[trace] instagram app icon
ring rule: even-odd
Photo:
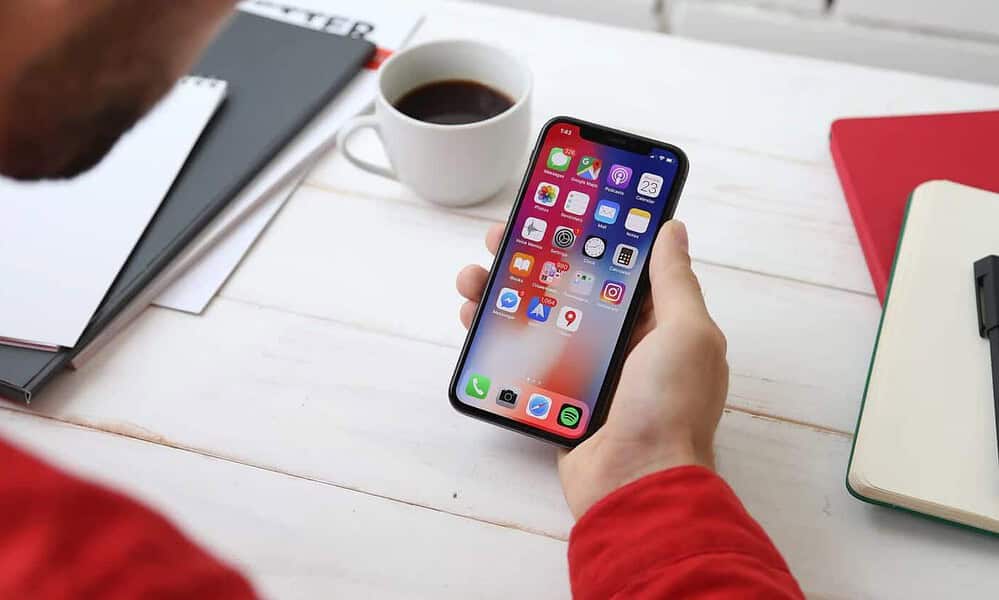
[[[624,283],[609,280],[605,282],[601,292],[600,299],[607,304],[620,305],[624,298],[626,287]]]
[[[624,165],[614,164],[608,173],[608,183],[614,187],[621,189],[627,188],[633,176],[633,169]]]

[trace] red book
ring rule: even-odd
[[[944,179],[999,193],[999,111],[908,116],[840,119],[834,122],[831,131],[831,151],[878,297],[884,301],[907,201],[914,188],[925,181]]]

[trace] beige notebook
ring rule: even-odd
[[[989,343],[979,335],[973,263],[986,255],[999,254],[999,195],[946,181],[932,181],[918,187],[910,199],[854,443],[848,475],[849,491],[864,500],[888,505],[999,533],[999,465]]]

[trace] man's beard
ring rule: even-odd
[[[97,165],[123,135],[169,90],[173,83],[162,51],[135,29],[124,28],[114,21],[135,17],[131,13],[163,11],[167,8],[154,9],[144,0],[128,0],[119,10],[89,22],[76,34],[27,65],[9,87],[0,91],[0,113],[5,121],[0,129],[0,174],[23,180],[75,177]],[[121,47],[134,49],[129,53],[119,52]],[[137,37],[122,41],[122,35]]]
[[[80,107],[71,108],[71,114],[41,116],[40,119],[57,121],[42,124],[36,116],[34,110],[28,110],[26,116],[16,116],[0,142],[0,174],[22,180],[55,179],[73,178],[95,167],[110,151],[123,134],[139,120],[146,110],[142,100],[126,97],[107,102],[102,106],[85,110]]]

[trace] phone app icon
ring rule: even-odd
[[[547,419],[551,409],[552,401],[549,397],[536,393],[531,395],[526,407],[526,411],[528,415],[537,419],[542,420]]]
[[[614,265],[627,269],[632,269],[637,264],[639,251],[636,247],[624,244],[619,244],[616,249],[612,261]]]
[[[613,305],[620,305],[623,301],[626,289],[626,285],[620,282],[608,280],[604,283],[600,297],[601,301]]]
[[[614,164],[609,171],[607,181],[613,187],[620,189],[624,189],[628,187],[633,176],[633,169],[624,165]]]
[[[542,297],[533,297],[529,304],[527,311],[527,316],[531,319],[538,322],[547,322],[551,312],[552,307],[544,303]]]
[[[540,205],[548,207],[554,206],[557,202],[560,190],[559,186],[545,182],[541,182],[536,191],[535,198],[535,202]]]
[[[475,399],[484,400],[487,396],[491,386],[491,382],[490,379],[484,376],[476,374],[472,374],[467,383],[465,391],[467,395]]]
[[[500,310],[510,313],[516,313],[521,303],[521,297],[519,291],[509,288],[503,288],[500,292],[497,298],[496,307]]]
[[[553,147],[550,152],[547,161],[547,168],[554,171],[561,172],[566,172],[569,168],[573,155],[575,154],[573,150],[559,147]]]
[[[516,407],[520,392],[516,389],[509,388],[501,390],[497,396],[496,403],[501,406],[512,409]]]
[[[606,251],[606,240],[598,236],[589,236],[584,245],[584,254],[589,258],[597,260],[603,257]]]
[[[566,212],[574,215],[581,216],[585,214],[588,208],[590,201],[590,196],[584,193],[576,191],[570,191],[565,202],[564,209]]]
[[[543,239],[548,226],[547,222],[541,219],[533,217],[529,217],[526,221],[522,231],[522,237],[528,240],[536,242],[541,242]]]
[[[640,234],[645,234],[648,230],[652,216],[650,212],[638,208],[634,208],[629,211],[625,224],[625,228],[629,231]]]
[[[574,332],[578,331],[583,315],[582,311],[576,308],[570,307],[563,307],[560,312],[556,324],[558,328],[568,332]]]
[[[598,203],[594,217],[596,221],[610,225],[616,223],[620,210],[620,204],[616,202],[604,199]]]
[[[663,177],[650,173],[644,173],[639,180],[638,191],[641,195],[652,198],[658,198],[661,193],[664,181]]]
[[[602,169],[602,162],[600,159],[590,156],[584,156],[581,160],[577,168],[577,176],[585,180],[594,181],[598,180]]]
[[[525,253],[518,252],[513,255],[509,268],[510,273],[515,276],[525,278],[529,277],[533,269],[535,260],[533,256]]]
[[[576,233],[572,228],[564,226],[558,226],[555,231],[552,238],[552,244],[556,247],[562,249],[568,249],[572,247],[576,240]]]
[[[582,271],[577,271],[574,275],[571,285],[571,291],[576,294],[582,296],[588,296],[593,290],[595,279],[594,275],[590,273]]]
[[[567,404],[563,404],[558,414],[558,421],[559,425],[572,429],[576,429],[579,425],[582,419],[582,411],[578,408],[572,405]]]
[[[562,272],[559,268],[557,263],[550,261],[543,263],[540,273],[539,271],[539,281],[544,284],[554,284],[561,278]]]

